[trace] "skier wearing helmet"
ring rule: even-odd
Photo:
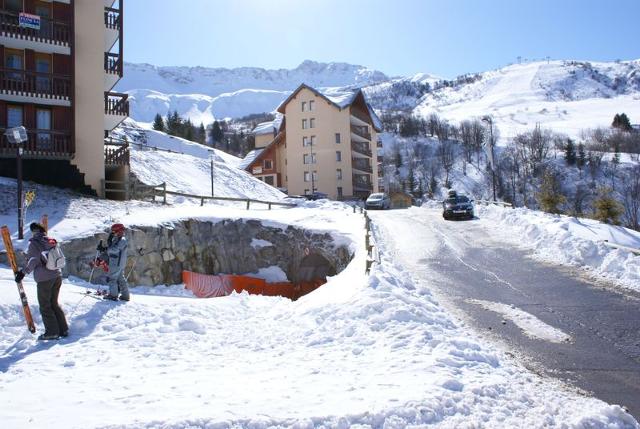
[[[106,247],[101,244],[98,245],[98,250],[106,253],[108,257],[108,270],[107,274],[109,289],[109,294],[105,296],[105,299],[114,300],[118,300],[118,293],[120,300],[129,301],[130,297],[128,286],[124,273],[127,260],[127,241],[124,236],[125,226],[119,223],[112,225],[110,234],[108,238]]]

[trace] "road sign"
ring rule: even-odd
[[[28,140],[27,134],[26,130],[24,126],[20,126],[16,127],[10,128],[6,130],[5,134],[10,144],[20,144]]]

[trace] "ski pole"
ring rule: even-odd
[[[129,277],[133,271],[137,262],[138,258],[141,256],[143,256],[143,252],[144,248],[139,248],[136,257],[128,274],[126,275],[125,280],[128,281]]]

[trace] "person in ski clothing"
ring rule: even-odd
[[[107,253],[108,269],[107,275],[109,288],[109,294],[104,298],[112,300],[117,300],[119,295],[120,300],[129,301],[130,297],[127,281],[125,277],[125,268],[127,260],[127,241],[124,236],[125,228],[123,224],[114,224],[111,228],[111,232],[107,240],[107,246],[98,245],[98,250]]]
[[[37,283],[37,294],[41,315],[45,329],[45,333],[39,336],[38,340],[51,340],[68,336],[68,326],[65,315],[58,303],[58,299],[62,281],[61,270],[50,270],[46,268],[46,257],[43,253],[55,247],[56,241],[46,236],[46,229],[40,224],[35,222],[30,224],[30,230],[32,234],[26,254],[26,266],[15,274],[17,282],[22,280],[27,274],[33,273],[34,279]]]

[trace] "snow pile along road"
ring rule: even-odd
[[[550,262],[585,268],[591,273],[612,280],[621,286],[640,291],[640,257],[626,250],[612,248],[604,244],[604,240],[640,250],[640,233],[620,226],[609,225],[590,219],[548,214],[543,212],[520,208],[513,209],[494,206],[484,206],[476,205],[476,214],[484,221],[492,222],[497,235],[506,242],[532,249],[537,257]]]

